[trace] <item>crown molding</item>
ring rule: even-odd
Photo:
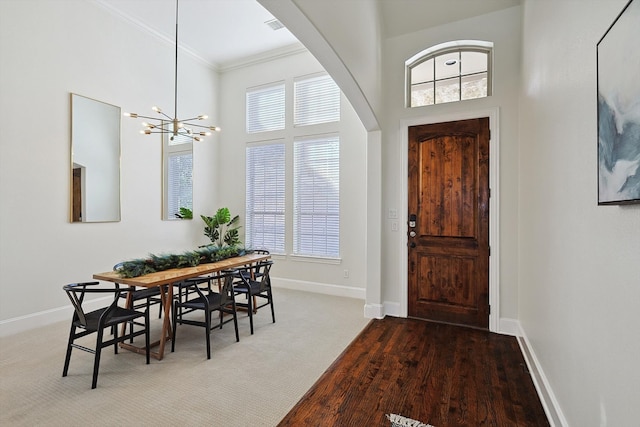
[[[131,24],[161,41],[175,48],[175,39],[172,38],[150,27],[139,20],[125,13],[102,0],[90,0],[95,4],[101,7],[116,16]],[[182,43],[178,43],[178,48],[192,58],[206,66],[216,71],[219,71],[219,66],[205,59],[189,46]]]
[[[231,71],[246,67],[255,65],[290,56],[308,52],[305,46],[300,43],[295,43],[290,45],[257,54],[222,64],[218,67],[218,71],[222,73]]]

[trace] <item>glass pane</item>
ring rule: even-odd
[[[462,100],[479,98],[487,96],[487,72],[468,76],[463,76],[461,80],[462,80]]]
[[[436,80],[439,80],[457,76],[460,74],[460,69],[459,52],[454,52],[452,53],[444,54],[439,56],[435,58],[436,62],[435,64],[436,70]]]
[[[436,82],[435,94],[435,103],[437,104],[456,101],[460,101],[460,87],[458,78],[454,78]]]
[[[265,88],[255,89],[247,91],[246,98],[246,124],[247,132],[251,133],[284,129],[285,125],[285,87],[283,83],[278,85]]]
[[[430,59],[418,65],[417,65],[411,69],[411,85],[415,85],[434,80],[434,59]]]
[[[434,85],[433,81],[423,84],[416,85],[411,88],[411,107],[415,107],[434,104]]]
[[[468,51],[466,52],[461,52],[461,74],[464,75],[485,72],[488,70],[487,66],[487,62],[488,55],[484,52],[478,52]]]
[[[302,126],[339,121],[340,117],[340,91],[338,87],[330,76],[325,75],[319,77],[307,78],[300,80],[294,81],[294,126]]]
[[[284,253],[285,229],[285,144],[270,144],[248,147],[246,151],[246,190],[245,245],[252,248],[265,248],[274,253]]]
[[[301,255],[338,257],[339,252],[339,139],[336,135],[298,140],[294,141],[294,254]]]

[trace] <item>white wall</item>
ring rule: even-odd
[[[322,32],[328,43],[336,49],[336,53],[353,76],[374,111],[381,111],[382,107],[381,68],[381,43],[379,9],[374,1],[316,0],[293,0],[297,5],[313,23],[316,27],[321,28]]]
[[[149,108],[155,104],[172,112],[174,47],[135,27],[93,2],[76,0],[61,1],[35,0],[28,1],[2,0],[0,7],[0,115],[6,123],[0,143],[0,333],[12,330],[20,316],[33,317],[33,323],[49,320],[50,313],[40,318],[37,313],[70,305],[61,287],[68,282],[90,280],[93,273],[107,271],[117,262],[154,253],[188,250],[206,241],[199,221],[161,221],[161,145],[159,137],[139,135],[140,121],[122,118],[122,219],[119,223],[69,223],[71,175],[70,150],[70,92],[75,93],[122,107],[123,111],[153,113]],[[208,67],[181,53],[180,65],[179,107],[184,114],[206,112],[212,119],[217,119],[217,75]],[[216,141],[194,146],[195,165],[194,202],[196,210],[210,211],[217,203],[216,180],[210,165],[215,162]]]
[[[524,8],[523,79],[521,98],[519,215],[519,319],[526,335],[561,409],[558,419],[564,417],[571,426],[636,426],[640,417],[640,342],[638,328],[640,324],[640,206],[597,206],[596,45],[628,0],[570,0],[558,2],[527,1]],[[638,77],[639,69],[627,69]]]
[[[272,271],[278,285],[329,293],[364,298],[366,259],[366,132],[353,109],[343,95],[341,105],[340,141],[341,189],[341,240],[341,263],[332,264],[294,260],[290,257],[279,257]],[[245,97],[247,88],[280,81],[285,81],[287,106],[291,106],[293,78],[325,71],[316,59],[305,49],[267,62],[255,63],[223,72],[221,76],[221,103],[224,107],[221,112],[225,127],[221,135],[220,156],[217,171],[218,180],[226,182],[219,190],[219,202],[241,216],[242,224],[245,216],[245,158],[246,142],[265,138],[261,135],[247,135],[245,128]],[[292,141],[294,131],[276,132],[269,133],[268,138],[285,138]],[[292,223],[288,220],[287,249],[292,250]],[[287,123],[292,123],[293,111],[288,107],[286,113]],[[288,155],[288,170],[292,169],[292,156]],[[287,205],[291,212],[293,205],[289,196]],[[343,277],[346,269],[349,273],[349,278]]]
[[[406,280],[401,280],[407,264],[402,262],[402,252],[406,253],[406,195],[403,203],[403,190],[406,186],[406,177],[402,164],[406,161],[407,151],[402,149],[402,122],[409,120],[429,122],[433,116],[444,116],[498,108],[499,129],[492,129],[492,138],[499,138],[499,153],[490,153],[491,156],[499,156],[499,233],[500,239],[499,277],[500,317],[514,319],[518,316],[517,304],[518,292],[517,224],[518,200],[518,101],[520,59],[521,7],[514,7],[504,10],[438,27],[396,37],[385,40],[383,52],[384,62],[383,67],[384,111],[378,115],[382,117],[383,199],[382,249],[383,271],[382,275],[383,297],[386,305],[393,306],[401,303],[402,287],[406,287]],[[494,42],[493,95],[486,98],[410,109],[404,107],[404,64],[407,59],[427,48],[447,41],[468,39]],[[400,214],[400,232],[392,231],[388,213],[388,209],[397,209]],[[493,188],[492,194],[495,198],[498,194]]]

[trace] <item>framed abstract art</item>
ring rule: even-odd
[[[640,203],[640,47],[640,0],[630,0],[597,44],[597,104],[598,126],[598,205]]]

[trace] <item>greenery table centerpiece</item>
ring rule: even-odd
[[[210,263],[237,256],[241,256],[253,252],[245,248],[239,238],[239,215],[232,217],[228,208],[220,208],[213,217],[201,215],[201,219],[205,222],[204,233],[213,243],[201,246],[197,249],[179,254],[167,254],[157,255],[151,254],[146,258],[135,259],[118,263],[114,269],[122,278],[132,278],[160,271],[176,268],[192,267],[204,263]]]

